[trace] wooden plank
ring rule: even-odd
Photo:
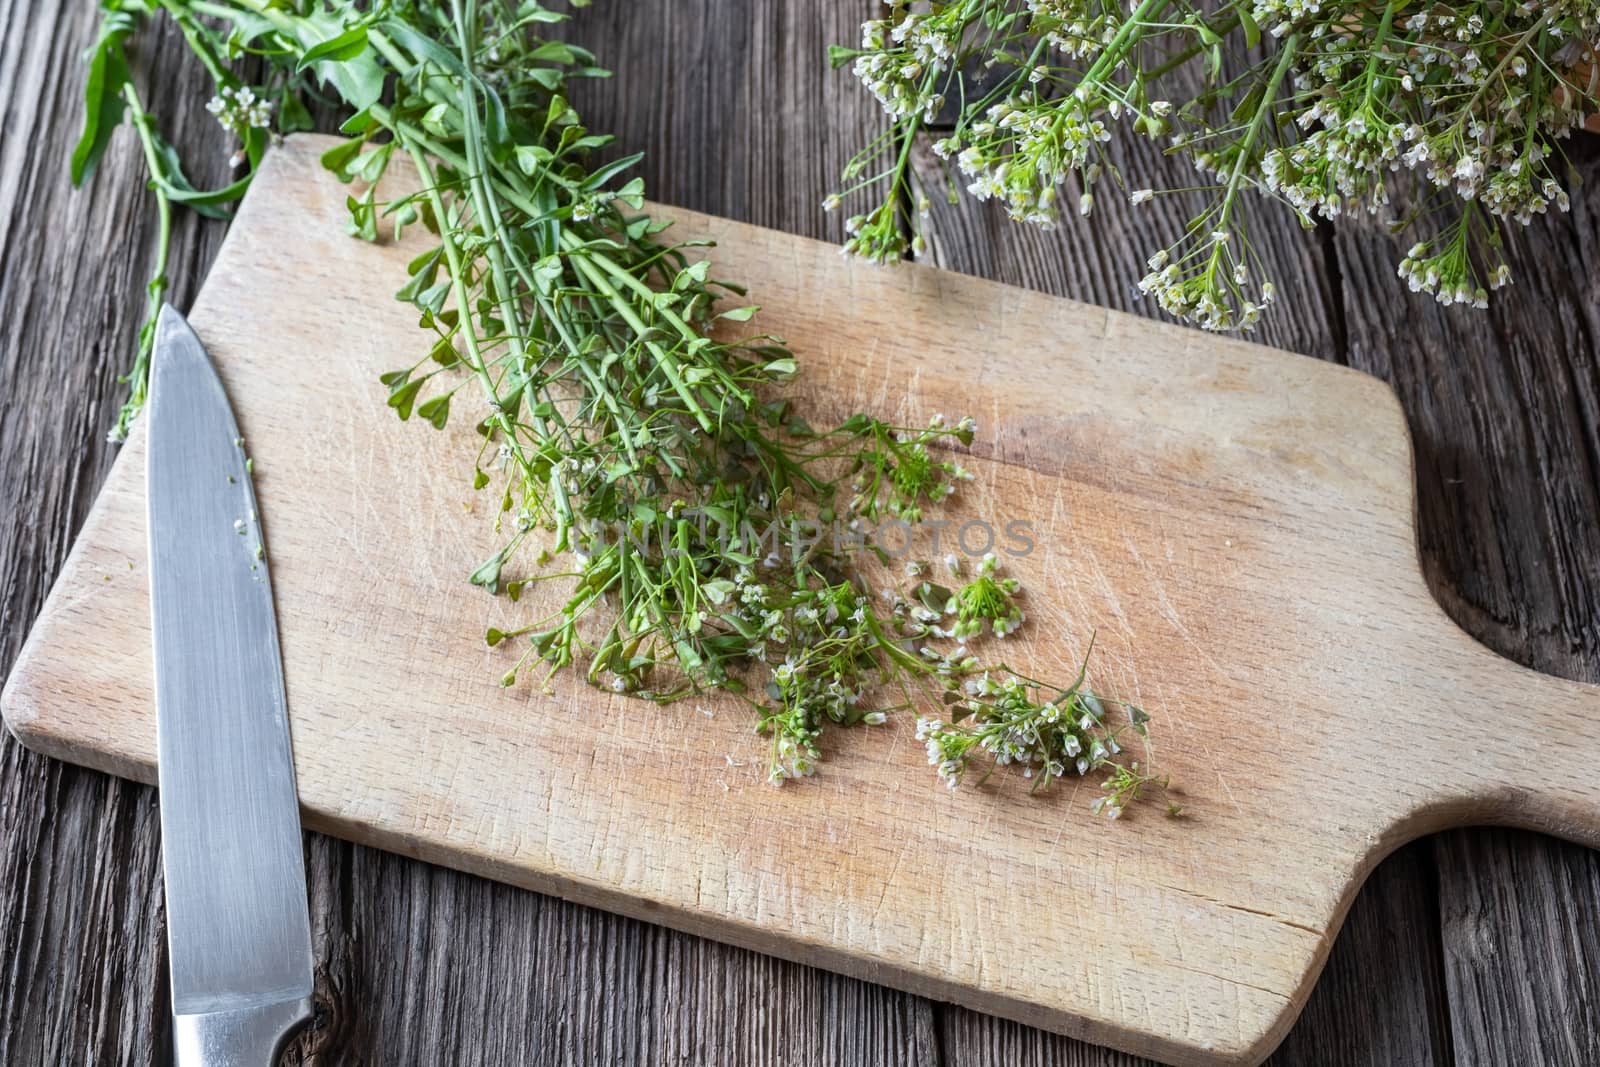
[[[311,834],[312,863],[326,904],[312,913],[349,917],[327,936],[327,980],[318,979],[331,1025],[302,1051],[309,1063],[519,1063],[549,1061],[651,1065],[666,1062],[733,1064],[779,1060],[872,1065],[935,1062],[931,1002],[893,990],[408,860]],[[878,122],[871,108],[823,84],[822,64],[809,62],[852,23],[846,4],[815,12],[778,2],[738,3],[696,0],[666,5],[600,4],[579,14],[570,30],[620,76],[576,87],[575,98],[591,128],[618,134],[613,154],[649,149],[639,171],[659,199],[806,233],[831,180],[832,154]],[[791,99],[782,109],[749,105],[774,92],[830,93],[831,114]],[[431,1022],[434,992],[444,982],[461,998],[448,1028]],[[819,157],[829,163],[773,176],[762,160]],[[426,948],[427,965],[396,974],[390,962],[413,946]],[[775,62],[789,71],[781,85],[771,84]],[[746,25],[765,26],[756,48]],[[717,92],[691,98],[711,80]]]
[[[1486,1066],[1510,1062],[1577,1065],[1600,1062],[1600,951],[1596,951],[1596,905],[1600,900],[1600,867],[1591,851],[1532,835],[1480,831],[1445,834],[1434,843],[1440,873],[1442,915],[1456,1063]]]
[[[59,307],[119,309],[121,314],[101,318],[73,345],[59,344],[59,323],[42,319],[7,322],[3,345],[7,414],[0,431],[0,473],[8,499],[28,499],[28,513],[8,512],[0,531],[0,577],[4,578],[6,621],[0,665],[9,663],[51,573],[65,553],[68,531],[80,521],[107,455],[99,440],[116,397],[108,379],[123,357],[139,304],[141,278],[134,265],[113,261],[119,301],[89,301],[110,280],[77,270],[85,262],[98,262],[113,234],[135,249],[145,246],[137,228],[149,222],[133,176],[138,171],[132,152],[123,152],[126,195],[109,202],[103,196],[89,223],[74,219],[65,190],[45,201],[29,200],[23,212],[11,211],[27,175],[49,179],[25,189],[29,196],[60,178],[59,164],[76,129],[77,52],[87,43],[92,9],[59,5],[0,4],[0,81],[7,89],[6,137],[0,139],[2,225],[43,234],[46,218],[53,226],[40,258],[23,255],[13,242],[1,282],[10,279],[5,306],[15,307],[11,294],[31,274],[59,279],[67,288]],[[158,980],[154,966],[141,978],[140,953],[148,956],[159,937],[148,892],[142,898],[135,889],[153,884],[149,792],[20,753],[8,739],[0,820],[6,858],[4,893],[8,917],[7,990],[0,1034],[0,1059],[9,1062],[150,1062],[149,1028],[162,1025],[144,993]],[[343,1005],[341,1039],[320,1044],[324,1062],[361,1062],[358,1019],[371,1027],[366,1035],[399,1033],[396,1055],[365,1062],[435,1062],[462,1051],[425,1046],[405,1024],[405,1005],[432,1006],[420,986],[407,990],[409,1000],[377,1002],[366,994],[408,941],[404,915],[420,909],[440,890],[399,873],[428,868],[381,855],[390,865],[360,864],[353,860],[372,853],[312,836],[313,857],[326,849],[317,882],[341,903],[383,899],[402,902],[367,913],[347,944],[330,945],[325,958],[339,961],[332,980],[355,995]],[[690,108],[661,103],[679,145],[699,139],[723,151],[757,123],[766,129],[796,121],[795,115],[764,110],[719,114],[713,123],[698,117]],[[185,140],[206,138],[211,129],[205,121],[169,121],[194,111],[205,96],[199,81],[172,50],[160,69],[182,76],[161,79],[153,94],[171,132]],[[704,963],[686,966],[684,982],[719,989],[726,1004],[760,1001],[768,994],[757,964],[729,964],[726,973]],[[706,8],[711,17],[703,27],[681,26],[672,37],[639,35],[642,49],[661,53],[693,40],[735,33],[738,20],[719,8]],[[468,983],[488,990],[512,967],[512,957],[483,937],[466,963]],[[441,907],[458,926],[472,932],[530,921],[501,909],[480,918],[453,903]],[[1559,249],[1536,278],[1566,273],[1594,279],[1592,243],[1587,253]],[[715,1026],[706,1047],[735,1047],[743,1023],[697,1015],[697,1025]],[[515,1054],[473,1043],[474,1028],[468,1024],[462,1062],[522,1062]],[[99,395],[98,407],[64,420],[50,397]],[[178,280],[198,279],[206,256],[195,256],[181,229]],[[1525,974],[1490,965],[1481,972],[1484,985],[1508,990],[1527,980]],[[794,42],[785,78],[796,77],[820,34],[801,34]],[[617,974],[662,973],[659,955],[620,958]],[[134,884],[75,894],[96,879],[122,869],[135,871]],[[77,945],[106,945],[107,958],[88,961],[100,970],[86,974],[79,966]],[[871,1027],[902,1000],[890,993],[887,1007],[848,1016],[849,1024]],[[587,953],[591,945],[555,931],[547,947],[556,952]],[[622,19],[659,27],[657,10],[682,4],[630,8]],[[542,1017],[546,1004],[536,992],[517,1005],[496,1001],[500,1007]],[[848,40],[853,10],[830,9],[824,17],[844,27],[830,39]],[[1538,631],[1549,644],[1560,646],[1573,612],[1558,627]],[[672,1024],[653,1014],[632,1024],[645,1034]],[[1498,519],[1514,529],[1529,524],[1528,513],[1510,509]],[[109,911],[126,893],[135,902],[127,919]],[[849,136],[818,134],[822,150],[837,149]],[[803,1029],[807,1022],[790,1012],[774,1030]],[[713,953],[728,951],[670,933],[662,935]],[[130,829],[141,796],[146,806],[144,829]],[[757,84],[770,70],[746,64],[745,76]],[[660,147],[646,120],[638,144]],[[615,66],[627,64],[619,48],[602,49]],[[651,93],[640,101],[621,101],[626,110],[659,100]],[[1503,882],[1510,872],[1501,868],[1477,875]],[[619,18],[609,6],[582,17]],[[433,877],[453,885],[460,876],[433,870]],[[568,1000],[553,997],[550,1011],[567,1010]],[[745,63],[738,53],[716,57],[723,63]],[[1549,462],[1558,469],[1563,463],[1558,444]],[[812,203],[829,187],[825,181],[812,190]],[[732,207],[699,204],[727,214],[738,214]],[[99,365],[90,366],[83,353],[98,353]],[[1462,528],[1478,531],[1482,521],[1472,518]],[[1557,532],[1557,538],[1585,529],[1582,525]],[[740,171],[745,181],[756,181],[749,166]],[[471,1020],[491,1029],[498,1019]],[[751,211],[776,210],[764,200]],[[689,200],[694,190],[686,188],[675,199]],[[1530,278],[1527,289],[1538,293],[1540,282]],[[80,1025],[89,1014],[98,1021],[91,1027]],[[1570,598],[1561,602],[1580,606],[1588,601]],[[39,989],[52,990],[41,1005]],[[28,382],[31,393],[14,388]]]
[[[1370,370],[1396,385],[1417,436],[1420,534],[1430,585],[1452,615],[1477,637],[1515,659],[1570,678],[1600,678],[1594,590],[1600,552],[1596,476],[1597,254],[1596,139],[1579,137],[1572,155],[1580,176],[1572,217],[1541,221],[1510,244],[1519,288],[1502,294],[1490,316],[1444,311],[1393,286],[1399,244],[1358,219],[1307,237],[1287,223],[1266,230],[1265,257],[1277,276],[1303,288],[1263,322],[1263,340]],[[1409,916],[1398,928],[1411,931],[1437,922],[1438,907],[1477,915],[1507,950],[1485,954],[1453,924],[1445,925],[1459,1052],[1469,1062],[1509,1062],[1529,1048],[1585,1048],[1593,1013],[1534,1011],[1533,1005],[1562,1004],[1592,988],[1600,940],[1591,908],[1567,920],[1570,884],[1588,885],[1593,853],[1514,834],[1464,832],[1438,838],[1439,888],[1424,864],[1408,863],[1363,893],[1390,893],[1387,909]],[[932,250],[939,264],[1156,315],[1131,290],[1146,252],[1181,227],[1198,202],[1158,198],[1140,210],[1101,196],[1092,221],[1068,217],[1053,235],[1012,224],[991,206],[935,204]],[[1408,996],[1314,998],[1283,1052],[1289,1062],[1344,1035],[1403,1030],[1419,1003],[1442,1013],[1407,1045],[1379,1044],[1378,1062],[1434,1062],[1451,1056],[1450,1041],[1444,1002],[1430,993],[1445,980],[1440,952],[1395,953],[1394,924],[1369,927],[1351,921],[1334,952],[1353,956],[1361,973],[1392,975],[1399,966],[1412,976]],[[1183,169],[1143,147],[1118,144],[1112,150],[1139,183],[1184,185]],[[1520,968],[1516,946],[1530,942],[1550,947],[1551,963]],[[938,182],[931,154],[922,154],[918,169],[932,188]],[[1514,863],[1508,842],[1530,852]]]
[[[1448,1027],[1444,1003],[1431,993],[1444,985],[1432,886],[1413,849],[1409,861],[1387,860],[1364,888],[1329,958],[1328,969],[1274,1063],[1326,1062],[1325,1049],[1343,1049],[1341,1063],[1428,1064],[1439,1062],[1440,1032]],[[964,194],[955,205],[933,194],[929,233],[931,258],[941,266],[1161,318],[1160,309],[1140,297],[1134,284],[1144,271],[1144,261],[1204,205],[1198,194],[1162,196],[1135,207],[1107,181],[1090,219],[1066,212],[1057,230],[1047,232],[1010,221],[996,204],[978,204]],[[1287,295],[1261,324],[1258,339],[1296,351],[1344,363],[1345,330],[1337,274],[1326,257],[1331,231],[1309,236],[1286,216],[1254,233],[1265,265]],[[974,1013],[962,1013],[960,1028],[946,1028],[946,1049],[959,1049],[954,1063],[1121,1063],[1116,1054],[1064,1038],[1014,1037],[1015,1024]],[[1191,183],[1187,165],[1141,140],[1108,145],[1120,169],[1141,185],[1181,187]],[[929,191],[946,188],[946,173],[924,143],[915,156],[918,176]],[[1391,995],[1375,998],[1357,990],[1368,974],[1384,974]]]
[[[80,120],[81,52],[92,39],[99,12],[93,4],[0,0],[0,96],[6,109],[0,143],[0,307],[0,480],[0,669],[8,671],[116,451],[104,441],[124,392],[113,379],[125,366],[144,307],[144,287],[156,223],[136,142],[124,130],[87,194],[71,191],[66,165]],[[163,1054],[165,974],[156,809],[151,789],[29,754],[8,735],[0,739],[0,912],[4,917],[3,981],[0,985],[0,1063],[150,1064]],[[166,123],[188,127],[199,163],[191,177],[209,183],[222,178],[226,154],[220,130],[205,114],[198,80],[152,80],[148,101]],[[180,216],[174,237],[174,299],[187,305],[220,241],[221,231]],[[141,68],[178,69],[185,51],[176,32],[149,37],[134,58]]]
[[[1309,1064],[1330,1064],[1342,1067],[1430,1067],[1454,1062],[1442,959],[1431,843],[1422,841],[1404,847],[1381,864],[1363,888],[1331,952],[1327,966],[1298,1023],[1269,1062],[1276,1067]]]
[[[762,1048],[863,1065],[933,1062],[931,1006],[918,998],[311,834],[308,839],[319,960],[317,1028],[289,1057],[302,1063],[527,1063],[539,1052],[568,1061],[653,1064],[681,1051],[697,1063],[746,1063],[745,1050]],[[31,310],[1,321],[0,482],[4,499],[28,501],[0,519],[0,674],[11,664],[115,453],[103,440],[123,391],[114,384],[137,328],[153,224],[136,144],[123,133],[90,194],[70,192],[64,168],[79,123],[81,52],[92,39],[98,12],[89,4],[0,2],[0,87],[8,107],[0,150],[0,231],[9,250],[0,277],[6,308]],[[158,1063],[166,1040],[164,953],[154,795],[150,789],[31,754],[0,730],[0,899],[8,922],[0,1022],[0,1063]],[[222,179],[227,150],[218,127],[203,112],[206,80],[171,31],[134,49],[148,101],[167,134],[200,162],[190,176],[205,183]],[[583,15],[576,32],[596,42],[608,61],[629,69],[633,52],[658,65],[693,34],[689,23],[661,34],[667,6],[607,5]],[[711,118],[681,107],[671,115],[673,133],[717,152],[744,143],[756,118],[764,129],[790,128],[801,141],[818,137],[815,111]],[[174,301],[187,308],[224,234],[222,226],[179,211],[173,259]],[[600,126],[656,97],[650,84],[623,77],[590,118]],[[850,14],[841,11],[792,30],[793,54],[819,50]],[[439,969],[450,971],[453,1024],[445,1031],[435,1026]],[[730,48],[715,61],[756,85],[763,67]],[[431,944],[430,966],[396,970],[396,959]],[[641,123],[630,132],[653,150],[663,139]],[[667,167],[654,150],[643,171],[654,182]],[[702,14],[727,22],[729,5],[700,5]],[[629,1008],[596,1016],[591,1007],[601,998]],[[616,35],[628,25],[642,31],[618,48]],[[13,243],[12,231],[42,236]]]
[[[1342,227],[1335,247],[1341,269],[1352,362],[1390,379],[1407,409],[1417,444],[1420,546],[1432,589],[1451,614],[1484,643],[1519,661],[1569,678],[1600,679],[1600,415],[1600,138],[1579,136],[1568,155],[1582,184],[1574,190],[1573,211],[1516,232],[1508,244],[1516,285],[1500,293],[1487,316],[1438,309],[1426,300],[1392,296],[1391,281],[1397,242],[1368,228]],[[1455,1057],[1462,1064],[1595,1062],[1600,959],[1600,856],[1543,837],[1483,831],[1446,834],[1434,842]]]
[[[1494,656],[1449,623],[1424,589],[1415,554],[1408,443],[1394,398],[1375,380],[1318,362],[923,268],[878,271],[841,259],[830,246],[722,220],[676,213],[687,232],[719,238],[718,268],[751,282],[767,323],[809,360],[812,410],[977,411],[990,422],[970,460],[980,479],[949,513],[956,521],[1024,516],[1037,525],[1040,550],[1006,563],[1031,589],[1033,623],[1004,656],[1033,675],[1070,673],[1098,624],[1097,677],[1165,722],[1164,762],[1190,798],[1191,820],[1137,819],[1109,834],[1085,811],[977,789],[943,796],[910,751],[909,722],[857,735],[830,758],[826,782],[773,791],[759,784],[761,750],[737,701],[702,701],[716,716],[678,733],[565,676],[530,710],[527,695],[491,684],[499,670],[475,634],[554,607],[561,591],[542,587],[515,605],[460,596],[460,580],[483,552],[460,508],[484,514],[462,485],[410,465],[415,449],[466,470],[479,444],[468,423],[442,436],[350,410],[350,390],[381,400],[377,374],[418,341],[405,307],[361,298],[399,285],[417,240],[371,247],[337,234],[345,196],[315,162],[326,141],[292,140],[277,151],[243,209],[193,317],[232,391],[258,472],[278,599],[301,794],[309,824],[371,843],[1168,1059],[1255,1063],[1279,1040],[1303,1002],[1354,889],[1376,858],[1415,833],[1480,817],[1548,828],[1583,841],[1600,840],[1600,793],[1584,717],[1600,709],[1600,691],[1528,672]],[[9,725],[41,750],[142,778],[154,770],[138,441],[113,472],[5,696]],[[1496,714],[1525,716],[1532,731],[1564,741],[1538,783],[1525,785],[1522,748],[1483,723]],[[1377,734],[1419,761],[1403,782],[1365,758]],[[848,827],[810,793],[827,785],[850,796]],[[961,863],[940,859],[955,824],[964,827]],[[1074,968],[1036,947],[1074,945]],[[372,560],[391,561],[386,582],[367,581]],[[337,352],[338,380],[311,372]]]

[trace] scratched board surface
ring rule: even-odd
[[[218,362],[255,461],[278,603],[302,803],[313,828],[1174,1061],[1255,1062],[1277,1043],[1302,1005],[1351,898],[1371,865],[1405,839],[1455,822],[1507,820],[1595,843],[1594,690],[1518,669],[1471,642],[1434,605],[1415,562],[1409,441],[1395,400],[1377,380],[1314,361],[921,267],[874,271],[817,242],[679,211],[682,233],[717,238],[716,262],[751,285],[765,329],[786,337],[802,361],[805,407],[823,417],[861,410],[908,421],[971,413],[981,427],[952,525],[1026,523],[1033,550],[1001,556],[1027,589],[1025,631],[995,652],[1036,676],[1070,678],[1095,632],[1093,683],[1151,711],[1159,766],[1183,789],[1184,819],[1140,809],[1113,825],[1088,813],[1092,782],[1032,798],[1014,773],[949,794],[933,779],[907,717],[830,739],[819,776],[775,790],[764,783],[764,745],[741,708],[708,698],[661,710],[556,678],[550,694],[495,684],[515,652],[485,648],[482,629],[531,616],[538,604],[492,600],[462,581],[490,546],[493,501],[469,488],[472,434],[398,423],[384,409],[377,374],[412,361],[422,340],[409,311],[369,296],[398,287],[415,243],[365,245],[340,236],[344,191],[317,167],[318,138],[290,138],[260,177],[190,318]],[[7,723],[27,743],[47,753],[149,781],[155,776],[140,442],[121,455],[5,693]],[[1512,722],[1559,741],[1531,783]]]

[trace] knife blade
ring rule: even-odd
[[[164,305],[156,327],[147,422],[148,539],[158,730],[159,793],[176,1067],[263,1067],[272,1063],[291,1033],[310,1016],[313,961],[297,795],[278,635],[261,528],[243,441],[219,378],[202,344],[179,311]]]

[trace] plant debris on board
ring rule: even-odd
[[[170,212],[181,204],[214,215],[241,196],[273,135],[309,126],[308,98],[333,96],[344,106],[344,138],[323,160],[347,184],[350,233],[364,239],[422,228],[432,237],[396,297],[415,307],[421,328],[414,360],[382,376],[394,413],[439,427],[468,418],[481,440],[471,484],[495,499],[497,543],[470,581],[516,601],[531,583],[560,583],[558,609],[486,637],[517,652],[503,684],[572,669],[596,686],[664,704],[712,689],[737,694],[770,741],[769,776],[775,782],[814,773],[825,728],[882,725],[892,712],[937,707],[918,721],[931,764],[952,788],[975,766],[1016,765],[1040,787],[1064,776],[1105,775],[1096,810],[1113,817],[1162,779],[1123,752],[1130,735],[1149,748],[1145,712],[1090,691],[1084,669],[1066,686],[1024,678],[984,653],[1024,623],[1016,585],[990,556],[931,603],[926,578],[901,589],[871,587],[858,564],[877,522],[916,522],[970,477],[957,460],[977,431],[970,418],[899,426],[862,412],[825,428],[808,425],[785,394],[799,365],[779,339],[760,333],[742,291],[644,210],[644,182],[627,174],[639,155],[593,162],[611,138],[588,130],[565,94],[569,79],[607,76],[588,51],[550,35],[569,16],[533,2],[286,3],[281,0],[108,0],[101,35],[90,55],[85,132],[72,162],[75,181],[90,175],[121,120],[139,133],[162,223],[151,309],[163,293]],[[173,19],[216,86],[209,112],[237,138],[240,179],[219,190],[195,190],[137,91],[123,50],[131,35],[157,16]],[[838,524],[861,535],[858,548],[778,535],[806,523]],[[142,402],[152,334],[143,333],[119,436]],[[382,198],[379,179],[400,159],[416,169],[415,192]],[[246,55],[267,61],[265,84],[245,85],[233,71]]]

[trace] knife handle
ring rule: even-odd
[[[274,1067],[289,1038],[312,1017],[312,1002],[308,997],[297,1000],[208,1013],[174,1015],[174,1067]]]

